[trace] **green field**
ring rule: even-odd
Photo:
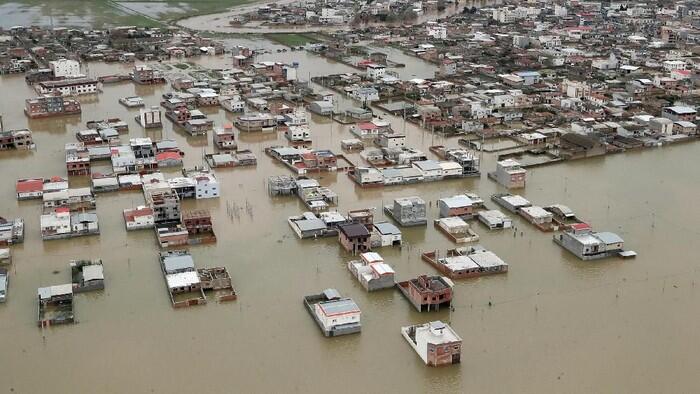
[[[303,46],[309,43],[314,43],[322,41],[316,38],[315,38],[313,34],[297,33],[279,33],[277,34],[266,34],[265,37],[272,41],[276,42],[289,47],[296,46]]]
[[[110,26],[134,25],[139,26],[160,26],[171,23],[179,19],[192,16],[224,11],[232,7],[252,2],[253,0],[103,0],[0,0],[0,26],[8,27],[16,25],[29,25],[33,24],[90,27],[100,28]]]

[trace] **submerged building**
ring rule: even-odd
[[[305,306],[320,327],[325,336],[329,337],[357,333],[361,332],[361,324],[360,319],[361,311],[355,302],[351,298],[342,297],[338,291],[334,289],[326,289],[321,294],[306,296],[303,300]]]
[[[372,252],[361,253],[359,260],[355,260],[348,262],[347,266],[349,271],[353,274],[364,288],[368,291],[373,291],[387,288],[391,288],[395,286],[394,278],[395,272],[391,266],[385,263],[383,259],[378,253]]]
[[[441,366],[461,363],[462,340],[450,326],[440,321],[434,321],[428,323],[403,327],[401,329],[402,335],[421,358],[426,365],[433,366]]]
[[[554,236],[553,241],[582,260],[592,260],[615,256],[619,255],[623,257],[632,257],[635,252],[625,252],[623,248],[624,246],[624,240],[615,233],[607,232],[595,232],[586,223],[582,223],[573,226],[568,230]]]

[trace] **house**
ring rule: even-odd
[[[696,120],[697,114],[696,110],[694,108],[682,106],[673,106],[671,107],[666,107],[662,109],[662,117],[669,119],[673,121],[684,121],[693,122]]]
[[[174,222],[179,223],[181,221],[180,200],[176,192],[169,187],[153,189],[143,188],[147,206],[152,209],[155,224]]]
[[[447,160],[457,163],[462,167],[461,175],[470,176],[475,176],[480,175],[480,160],[478,155],[473,151],[458,148],[456,149],[446,149],[444,155]]]
[[[349,92],[349,96],[361,102],[366,103],[379,100],[380,98],[379,92],[376,88],[372,87],[358,87],[353,89]]]
[[[80,102],[74,99],[65,98],[59,93],[55,93],[35,98],[25,100],[25,107],[24,111],[27,116],[32,119],[65,115],[70,115],[79,114],[82,112]]]
[[[411,165],[416,168],[421,172],[424,181],[433,181],[442,179],[443,175],[442,171],[442,167],[438,161],[432,160],[415,160],[417,161],[412,161]]]
[[[383,259],[378,253],[372,252],[365,252],[360,255],[360,259],[351,261],[347,263],[348,270],[352,273],[367,291],[374,291],[389,288],[393,288],[395,284],[394,279],[394,271],[391,266],[385,263]]]
[[[224,150],[235,149],[237,148],[237,144],[235,140],[235,135],[232,124],[228,123],[221,127],[215,127],[213,135],[213,142],[215,146],[219,149]]]
[[[209,243],[216,242],[216,237],[213,228],[211,215],[207,209],[199,209],[198,210],[186,211],[182,213],[182,224],[188,233],[188,242],[192,244]]]
[[[206,299],[199,276],[194,266],[194,261],[189,253],[185,251],[180,250],[169,252],[161,252],[159,257],[160,261],[161,269],[164,275],[172,305],[176,308],[188,306],[206,304]]]
[[[661,117],[649,119],[649,129],[655,133],[668,136],[672,135],[673,131],[674,121],[670,119]]]
[[[378,136],[378,146],[385,148],[402,148],[406,146],[406,135],[402,134],[394,133],[391,134],[387,133],[380,133],[377,130]],[[377,126],[373,123],[369,123],[375,126]]]
[[[357,223],[350,223],[339,226],[339,241],[340,243],[346,251],[355,254],[367,252],[371,249],[370,232],[364,225]]]
[[[71,218],[69,208],[58,208],[53,212],[46,214],[40,216],[40,225],[42,237],[45,240],[59,238],[66,238],[71,236]]]
[[[145,229],[149,229],[154,227],[154,216],[153,211],[150,207],[142,206],[137,206],[139,207],[124,210],[123,214],[127,231]]]
[[[696,135],[697,133],[697,126],[695,123],[686,121],[678,121],[673,123],[673,134],[677,134]]]
[[[426,365],[431,366],[442,366],[460,363],[462,344],[462,340],[450,326],[440,321],[434,321],[428,323],[402,327],[401,332],[406,340],[421,358]]]
[[[290,226],[300,239],[324,237],[337,235],[338,233],[337,229],[328,227],[326,223],[312,212],[306,212],[301,215],[289,217],[288,222]]]
[[[30,178],[28,179],[18,179],[16,183],[16,195],[18,200],[24,200],[40,198],[43,196],[44,178]]]
[[[453,294],[454,283],[446,277],[422,275],[416,278],[397,283],[397,287],[407,299],[419,312],[428,311],[437,311],[441,308],[450,307]]]
[[[190,178],[194,180],[196,184],[195,187],[196,199],[201,199],[218,198],[220,192],[218,180],[212,172],[196,171],[188,174]]]
[[[24,239],[24,222],[22,218],[18,218],[9,220],[0,217],[0,245],[4,246],[13,244],[22,243]]]
[[[73,291],[72,284],[61,285],[39,288],[38,291],[38,311],[37,322],[40,327],[48,327],[52,325],[61,324],[74,323]]]
[[[74,236],[86,235],[95,234],[99,234],[99,226],[97,214],[93,212],[81,212],[70,215],[70,219],[71,231]]]
[[[98,259],[99,260],[72,260],[69,265],[71,272],[73,292],[78,293],[104,289],[104,274],[102,261]]]
[[[327,116],[332,114],[334,110],[333,102],[328,101],[325,100],[321,101],[314,101],[310,103],[309,107],[309,111],[310,111],[319,115]]]
[[[439,23],[432,21],[428,21],[426,24],[426,35],[434,39],[443,40],[447,39],[447,27],[445,24]]]
[[[401,226],[415,226],[427,224],[426,209],[425,201],[419,197],[413,196],[409,197],[395,199],[392,206],[385,207],[385,212]]]
[[[441,218],[456,216],[468,219],[474,215],[475,211],[473,201],[467,196],[463,194],[438,199],[438,205]]]
[[[400,230],[394,225],[388,222],[378,222],[374,224],[373,234],[374,238],[378,238],[378,244],[376,247],[392,246],[400,246],[402,242],[402,234]],[[373,241],[372,247],[376,246]]]
[[[567,160],[604,155],[607,151],[606,144],[591,136],[574,133],[567,133],[559,137],[560,156]]]
[[[348,175],[358,184],[363,187],[384,186],[384,177],[381,171],[373,167],[356,167],[348,171]]]
[[[82,76],[80,68],[80,64],[78,61],[67,59],[58,59],[60,60],[50,61],[49,63],[49,67],[54,77],[59,78],[74,78]]]
[[[491,199],[499,205],[505,208],[511,212],[516,213],[523,208],[528,207],[532,205],[528,200],[523,197],[519,195],[513,195],[505,193],[498,194],[491,195]]]
[[[40,82],[36,85],[36,89],[40,94],[47,95],[59,94],[63,96],[74,96],[88,94],[94,94],[98,92],[97,86],[98,80],[91,78],[81,78],[77,79],[70,79],[54,81],[44,81]]]
[[[315,295],[305,296],[303,302],[308,311],[317,323],[325,336],[328,337],[358,333],[361,331],[361,312],[358,306],[351,298],[341,297],[340,293],[334,289],[326,289],[322,293]]]
[[[381,135],[381,128],[372,122],[363,122],[351,126],[350,131],[355,135],[360,138],[375,138]],[[405,143],[405,136],[404,141]]]
[[[455,243],[460,243],[475,242],[479,240],[479,235],[474,232],[465,220],[458,216],[451,216],[434,220],[434,225],[438,230],[442,232]]]
[[[427,252],[422,254],[421,258],[442,273],[452,279],[457,279],[470,278],[493,274],[506,273],[508,270],[508,265],[495,254],[477,245],[473,247],[465,247],[447,250],[447,252],[441,257],[438,251]]]
[[[512,227],[512,221],[509,217],[498,210],[487,210],[483,211],[479,211],[477,215],[480,222],[487,226],[490,230],[497,229],[504,229]]]
[[[294,143],[298,143],[311,142],[311,133],[310,129],[308,125],[300,125],[296,126],[289,126],[284,135],[290,142]]]
[[[536,71],[522,71],[520,72],[515,72],[514,74],[522,79],[522,85],[528,86],[531,85],[540,83],[542,78],[540,73]]]
[[[537,206],[526,206],[528,207],[523,207],[518,210],[518,213],[529,222],[537,227],[543,231],[552,231],[557,229],[553,225],[553,214],[541,207]]]
[[[7,248],[3,248],[1,249],[0,250],[0,266],[12,264],[12,258],[11,249]]]
[[[7,269],[3,268],[0,268],[0,303],[5,303],[7,298],[8,292],[9,282],[9,278],[8,274]]]
[[[582,260],[591,260],[604,258],[623,254],[624,241],[616,234],[609,232],[594,232],[586,223],[581,223],[570,226],[568,230],[554,236],[553,241]]]
[[[19,130],[12,130],[0,131],[0,150],[7,150],[14,149],[23,150],[32,149],[36,146],[33,141],[31,129],[21,129]]]
[[[139,110],[139,114],[136,118],[137,123],[143,127],[147,129],[152,128],[158,128],[162,127],[161,111],[158,106],[154,106],[149,108],[142,108]]]
[[[525,188],[527,171],[521,167],[520,163],[512,159],[505,159],[507,160],[498,161],[497,164],[496,171],[488,174],[490,178],[494,180],[499,184],[509,189],[516,188]]]
[[[376,80],[380,79],[385,76],[386,70],[386,66],[378,64],[372,63],[366,65],[367,78],[371,80]]]

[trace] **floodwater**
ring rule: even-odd
[[[149,105],[156,105],[168,86],[144,87],[129,84],[107,85],[97,98],[85,98],[82,116],[28,122],[22,112],[22,99],[35,95],[19,75],[0,77],[0,103],[6,128],[31,127],[37,146],[36,152],[0,152],[0,216],[25,218],[25,243],[14,247],[8,302],[0,307],[0,391],[20,393],[124,393],[182,393],[186,392],[229,393],[347,393],[622,392],[647,393],[695,391],[700,355],[692,344],[700,340],[696,307],[700,300],[696,198],[700,182],[695,166],[700,145],[687,144],[533,169],[523,195],[536,204],[564,203],[598,229],[618,232],[639,255],[635,260],[579,261],[553,243],[551,237],[515,217],[516,231],[491,232],[474,222],[481,243],[511,265],[508,274],[456,282],[454,310],[420,315],[396,290],[367,294],[344,267],[351,258],[334,239],[297,240],[285,218],[303,212],[304,207],[295,197],[268,197],[263,179],[289,171],[263,154],[264,147],[287,143],[283,136],[238,135],[240,148],[249,148],[258,155],[258,167],[215,171],[222,184],[222,198],[206,201],[185,201],[184,209],[205,208],[212,212],[218,244],[190,247],[198,267],[227,266],[239,297],[238,301],[174,310],[170,305],[158,262],[158,249],[153,231],[125,232],[121,210],[144,202],[139,191],[97,195],[101,236],[42,242],[39,233],[40,201],[16,202],[13,183],[20,177],[65,175],[63,147],[88,120],[119,116],[130,123],[129,137],[175,138],[186,153],[185,166],[201,165],[201,152],[213,150],[209,139],[186,137],[165,120],[163,131],[145,131],[132,120],[137,112],[118,105],[117,98],[141,94]],[[339,211],[369,207],[380,208],[397,197],[417,195],[430,202],[429,219],[437,218],[436,199],[471,189],[487,200],[492,193],[505,191],[485,177],[371,190],[358,189],[345,174],[313,175],[339,194]],[[41,330],[36,327],[36,288],[69,282],[68,259],[102,258],[105,265],[106,291],[76,296],[77,324]],[[464,340],[461,365],[437,369],[426,367],[400,334],[400,326],[438,320],[448,321]],[[326,339],[302,305],[302,297],[330,287],[352,297],[362,309],[362,334]],[[378,249],[402,280],[437,271],[419,259],[421,251],[454,247],[446,237],[429,226],[404,230],[405,247]],[[340,152],[340,140],[351,137],[348,127],[313,118],[313,146]],[[409,145],[426,150],[432,144],[457,145],[456,140],[439,138],[408,124]],[[301,74],[343,68],[316,56],[301,56]],[[126,71],[127,66],[92,63],[89,72],[94,76]],[[196,62],[211,67],[228,64],[228,57],[210,57]],[[208,112],[218,125],[234,117],[216,108]],[[484,153],[482,171],[493,170],[496,157]],[[229,217],[226,207],[235,205],[241,213]],[[402,119],[392,118],[395,130],[403,130]],[[87,184],[85,179],[71,178],[71,186]],[[300,54],[269,54],[282,60]]]
[[[259,34],[266,33],[296,33],[325,31],[330,32],[355,29],[380,24],[378,23],[369,23],[358,26],[350,26],[349,24],[339,25],[308,26],[304,25],[288,25],[282,26],[266,25],[259,22],[253,21],[242,26],[231,26],[229,22],[231,18],[253,12],[266,1],[256,1],[249,5],[237,6],[223,12],[213,14],[199,15],[179,20],[178,25],[192,30],[225,33],[255,33]],[[469,0],[462,1],[457,4],[447,4],[445,9],[439,12],[435,9],[424,12],[409,23],[413,24],[419,24],[447,17],[461,12],[465,8],[483,8],[501,4],[503,0]],[[295,2],[295,0],[279,0],[275,3],[279,7]],[[402,20],[396,23],[403,23]]]

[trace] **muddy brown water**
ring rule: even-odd
[[[211,152],[211,140],[188,138],[165,120],[163,131],[145,131],[132,120],[137,112],[117,104],[118,98],[137,94],[154,106],[169,86],[141,87],[129,83],[106,86],[98,97],[83,97],[82,116],[30,121],[22,114],[23,99],[34,95],[21,76],[0,77],[0,103],[6,128],[31,127],[37,147],[35,152],[0,152],[0,216],[25,218],[25,243],[14,247],[8,303],[0,306],[0,391],[72,393],[291,392],[453,393],[464,392],[692,392],[700,359],[695,347],[700,333],[696,307],[700,297],[698,266],[697,194],[700,182],[695,166],[700,146],[692,143],[534,169],[522,194],[536,204],[564,203],[598,229],[617,232],[639,256],[633,260],[579,261],[554,244],[549,235],[516,218],[517,231],[490,232],[474,222],[481,243],[511,265],[508,274],[456,282],[455,312],[420,314],[395,290],[367,294],[344,267],[349,257],[334,239],[298,240],[285,221],[305,209],[294,197],[269,198],[263,179],[289,171],[262,153],[266,146],[287,143],[283,136],[238,135],[239,145],[258,154],[258,167],[215,171],[221,183],[221,199],[184,202],[184,209],[203,208],[211,210],[219,243],[189,248],[198,266],[226,266],[240,298],[234,302],[173,310],[158,266],[156,238],[151,231],[125,232],[121,210],[144,202],[139,191],[97,195],[101,236],[42,242],[39,233],[40,201],[17,202],[13,191],[16,178],[65,175],[63,147],[88,120],[119,116],[130,124],[129,137],[175,138],[185,153],[185,166],[201,165],[202,144]],[[429,219],[437,218],[436,199],[469,190],[479,193],[491,208],[490,195],[503,190],[485,177],[370,190],[357,188],[345,174],[322,174],[313,175],[340,195],[339,211],[380,206],[396,197],[417,195],[430,202]],[[107,283],[105,291],[75,296],[77,324],[40,331],[36,326],[36,288],[69,282],[68,259],[103,258]],[[461,365],[438,369],[427,368],[399,333],[400,326],[438,319],[449,321],[464,341]],[[362,334],[326,339],[302,306],[302,297],[330,287],[354,298],[362,310]],[[420,251],[452,247],[451,241],[432,227],[404,229],[405,247],[378,249],[401,280],[436,271],[419,259]],[[340,152],[340,140],[351,137],[347,126],[312,117],[313,146]],[[457,145],[456,139],[441,139],[408,124],[409,145],[426,150],[432,144]],[[330,72],[347,69],[316,57],[304,57],[300,72]],[[92,76],[127,71],[124,65],[90,64]],[[206,110],[218,125],[234,117],[221,109]],[[221,66],[230,60],[222,56],[198,60],[205,66]],[[495,157],[485,154],[482,169],[494,169]],[[227,203],[242,208],[238,217],[227,216]],[[296,55],[288,53],[266,55],[283,61]],[[71,186],[86,185],[87,179],[71,178]],[[394,129],[403,130],[402,120],[393,118]]]

